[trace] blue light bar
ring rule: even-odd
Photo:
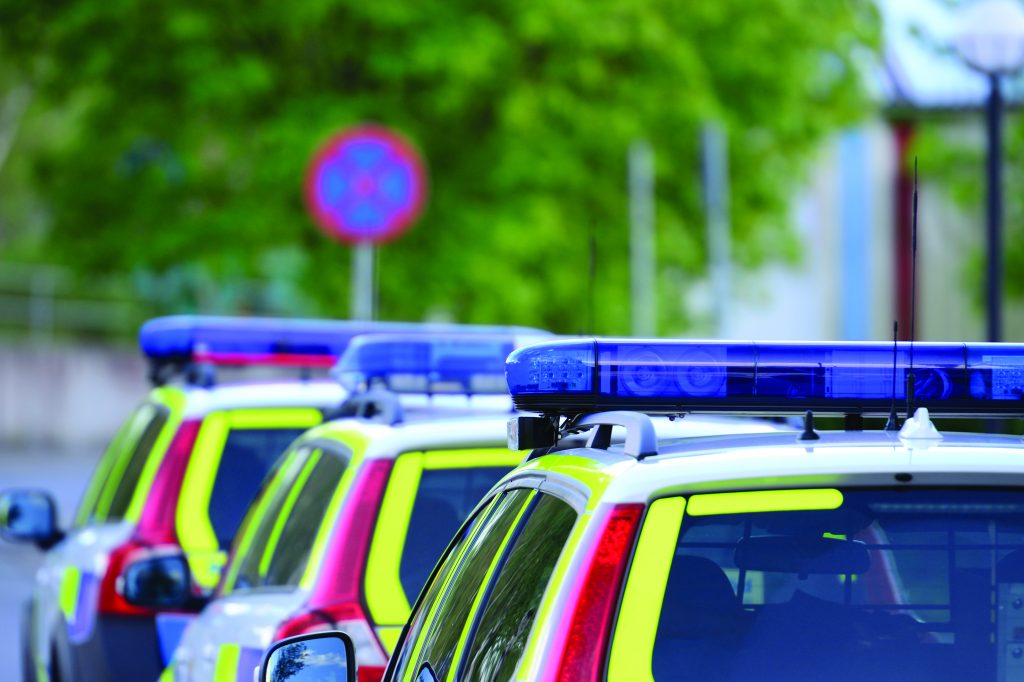
[[[192,316],[156,317],[143,325],[139,334],[139,343],[144,354],[155,361],[196,362],[218,365],[277,365],[307,367],[332,367],[354,337],[369,333],[435,334],[440,333],[480,334],[511,333],[543,335],[548,333],[529,328],[476,325],[271,318]]]
[[[894,355],[893,343],[770,343],[703,341],[590,339],[546,342],[519,349],[506,362],[507,381],[516,406],[522,410],[555,414],[576,414],[609,409],[628,409],[653,413],[680,413],[692,411],[755,413],[798,413],[805,410],[882,415],[888,414],[893,397],[893,366],[895,354],[897,408],[904,409],[911,344],[899,343]],[[963,415],[1024,413],[1024,344],[915,343],[913,349],[914,405],[926,407],[937,413]]]
[[[411,336],[407,334],[373,334],[354,339],[332,372],[347,389],[354,391],[381,385],[395,392],[422,393],[508,394],[504,373],[506,357],[517,347],[517,336],[509,334],[448,334]],[[533,333],[531,341],[538,337]]]

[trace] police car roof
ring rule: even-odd
[[[304,436],[305,440],[324,438],[337,440],[350,433],[358,433],[368,439],[367,458],[393,458],[404,452],[419,450],[458,449],[475,447],[488,448],[505,448],[509,413],[501,411],[479,412],[479,404],[494,403],[501,396],[476,396],[471,399],[478,401],[477,412],[470,413],[458,408],[457,400],[467,398],[458,396],[434,396],[433,401],[454,404],[453,410],[431,410],[429,418],[408,420],[394,426],[357,418],[346,418],[334,420],[313,428]],[[784,432],[790,427],[756,420],[715,417],[693,417],[685,420],[670,421],[666,418],[654,419],[656,431],[661,435],[670,438],[741,432],[756,434]],[[791,440],[796,435],[790,430],[787,435]]]
[[[335,381],[321,381],[291,381],[239,384],[227,384],[208,387],[187,386],[182,388],[186,397],[185,418],[201,417],[214,411],[236,409],[280,407],[306,407],[331,408],[339,405],[347,393]]]
[[[405,422],[395,425],[390,425],[358,418],[346,418],[333,420],[312,428],[302,438],[303,442],[323,439],[341,441],[354,434],[367,441],[365,456],[370,459],[393,459],[405,452],[452,449],[483,448],[504,449],[508,415],[491,413],[468,416],[464,414],[421,421]]]
[[[1009,477],[1024,476],[1024,442],[1020,437],[971,434],[944,434],[942,440],[904,440],[895,433],[878,431],[852,432],[820,432],[818,441],[800,441],[794,433],[771,433],[702,437],[659,442],[660,454],[640,460],[622,453],[621,447],[612,445],[608,450],[581,448],[541,457],[520,468],[517,475],[530,475],[542,471],[579,480],[581,470],[597,480],[607,476],[607,487],[600,498],[602,502],[645,502],[671,493],[855,485],[898,486],[902,485],[995,486],[1011,484]]]

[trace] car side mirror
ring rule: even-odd
[[[58,527],[56,503],[48,493],[40,490],[9,490],[0,494],[0,535],[9,541],[24,542],[33,542],[43,549],[49,549],[64,537]]]
[[[156,552],[130,562],[123,570],[117,581],[117,588],[127,602],[136,606],[155,609],[179,609],[198,610],[206,600],[193,594],[191,571],[186,557],[178,552],[162,554]]]
[[[257,678],[259,682],[356,682],[356,661],[352,639],[345,633],[338,631],[329,631],[296,636],[276,642],[266,652]]]

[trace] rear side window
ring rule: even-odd
[[[405,592],[413,598],[421,590],[436,562],[460,526],[495,483],[511,469],[505,467],[483,467],[477,468],[443,469],[424,470],[421,474],[400,564],[399,577]]]
[[[246,429],[230,429],[222,452],[211,494],[209,506],[209,518],[221,550],[227,548],[235,534],[248,506],[256,495],[265,477],[282,454],[295,439],[303,433],[304,429]]]
[[[298,584],[307,564],[314,540],[333,496],[347,467],[348,459],[336,453],[325,449],[305,481],[301,490],[273,548],[273,555],[266,574],[261,581],[264,586],[293,586]]]
[[[478,615],[470,636],[469,653],[463,657],[460,667],[465,671],[458,679],[486,681],[511,679],[522,654],[543,596],[557,562],[575,524],[577,514],[570,505],[552,496],[542,495],[537,498],[536,505],[500,562],[496,578],[491,584],[485,597],[482,615]]]

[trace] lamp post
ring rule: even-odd
[[[1018,0],[978,0],[967,5],[960,14],[955,42],[956,50],[967,65],[985,75],[989,82],[989,95],[986,106],[987,152],[987,283],[986,287],[987,337],[989,341],[1000,341],[1002,334],[1002,284],[1003,274],[1001,234],[1002,210],[1002,116],[1003,102],[1000,77],[1019,71],[1024,65],[1024,10]]]

